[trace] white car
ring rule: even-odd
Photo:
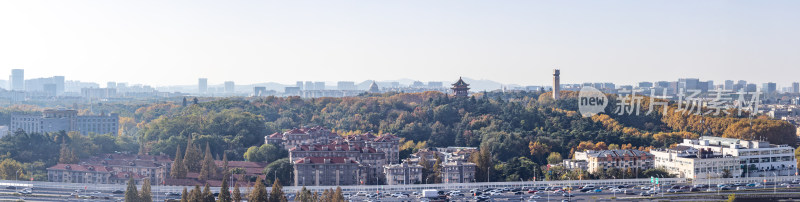
[[[542,197],[538,195],[537,195],[532,195],[528,198],[531,199],[538,199]]]
[[[365,196],[368,194],[364,191],[361,191],[357,192],[356,196]]]

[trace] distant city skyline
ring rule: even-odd
[[[26,69],[25,78],[45,78],[60,74],[68,79],[101,83],[109,81],[145,84],[155,86],[196,85],[198,78],[207,78],[210,86],[233,80],[237,84],[272,82],[291,84],[297,81],[349,81],[410,79],[424,81],[455,81],[459,76],[522,85],[546,85],[550,83],[552,69],[562,69],[561,83],[610,82],[633,85],[640,81],[667,81],[679,78],[698,78],[720,82],[727,80],[746,80],[753,83],[775,82],[780,87],[790,86],[800,75],[800,22],[800,2],[796,1],[522,1],[493,2],[479,1],[404,1],[400,2],[326,1],[197,1],[191,2],[137,1],[117,2],[89,1],[12,1],[0,2],[0,67],[0,75],[7,76],[10,69]]]

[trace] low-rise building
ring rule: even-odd
[[[110,183],[113,171],[112,169],[104,166],[85,165],[73,164],[58,164],[47,169],[48,173],[48,181],[52,182],[75,183],[83,183],[106,184]]]
[[[346,137],[345,140],[348,144],[352,145],[363,146],[368,146],[376,149],[383,152],[386,156],[387,164],[395,164],[400,162],[399,155],[399,138],[393,135],[389,134],[384,134],[380,136],[373,135],[372,133],[367,133],[359,135],[351,135]]]
[[[423,167],[417,164],[411,164],[407,162],[403,162],[399,164],[387,165],[384,166],[384,171],[387,185],[398,185],[417,184],[422,182],[422,177]]]
[[[584,152],[575,152],[573,160],[581,161],[582,160],[587,162],[587,171],[591,173],[603,172],[610,168],[644,170],[654,167],[653,159],[653,155],[642,151],[630,149],[625,150],[588,150]]]
[[[585,160],[565,159],[562,162],[563,165],[565,169],[569,170],[573,170],[577,169],[582,170],[588,170],[588,162]]]
[[[786,176],[791,175],[795,175],[797,171],[796,167],[797,161],[794,155],[794,148],[787,145],[775,145],[765,141],[747,141],[738,139],[707,136],[696,139],[684,139],[684,142],[678,145],[701,149],[709,150],[719,155],[739,157],[739,167],[743,170],[742,177],[755,177],[775,175],[781,175]]]
[[[739,158],[734,156],[725,156],[719,155],[705,149],[701,150],[686,146],[678,146],[671,149],[654,149],[649,152],[655,156],[655,167],[663,169],[679,178],[703,179],[712,178],[735,177],[740,176],[742,171],[739,166]],[[725,172],[729,172],[731,176],[724,176]]]
[[[359,184],[359,180],[360,170],[358,162],[349,158],[343,157],[306,157],[301,159],[294,161],[293,165],[294,173],[294,186],[334,186],[355,185]]]
[[[450,161],[442,165],[441,178],[443,183],[467,183],[475,181],[475,173],[477,168],[476,164],[472,163],[468,163],[460,161]]]

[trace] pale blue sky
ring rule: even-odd
[[[69,80],[114,81],[160,85],[195,84],[198,77],[208,77],[211,84],[232,80],[240,84],[267,82],[293,83],[299,80],[388,80],[406,78],[421,80],[456,80],[459,76],[525,85],[549,84],[553,67],[562,68],[562,83],[597,81],[628,83],[643,80],[675,80],[680,77],[697,77],[716,80],[741,79],[757,82],[775,81],[784,86],[800,77],[800,1],[468,1],[464,0],[440,1],[187,1],[7,1],[0,1],[0,78],[6,78],[12,68],[25,68],[27,78],[63,75]]]

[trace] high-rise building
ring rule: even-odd
[[[800,93],[800,83],[796,82],[793,82],[792,85],[792,92],[796,94],[799,93]]]
[[[199,94],[204,94],[208,92],[207,79],[208,78],[199,78],[198,81],[198,90]]]
[[[554,69],[553,72],[553,94],[552,96],[554,100],[558,100],[560,96],[560,70],[558,69]]]
[[[295,87],[299,88],[301,90],[305,89],[303,87],[303,83],[302,81],[298,81],[297,80],[296,85]]]
[[[253,96],[259,97],[260,96],[266,96],[267,94],[267,92],[266,87],[260,86],[255,86],[254,88],[254,92]]]
[[[317,90],[325,90],[325,82],[314,82],[314,89]]]
[[[763,83],[762,86],[762,92],[767,94],[771,93],[776,92],[777,88],[776,87],[776,83],[770,82],[766,83]]]
[[[235,91],[235,85],[233,81],[227,81],[223,83],[225,84],[224,85],[225,93],[229,94],[233,94]]]
[[[337,89],[340,90],[347,90],[349,91],[356,90],[356,87],[354,82],[350,81],[341,81],[337,82]]]
[[[306,91],[315,90],[315,87],[314,82],[310,81],[306,81],[303,89],[304,90]]]
[[[688,90],[700,89],[699,84],[700,83],[699,79],[695,78],[682,78],[678,80],[679,84],[678,89],[682,88]]]
[[[24,70],[22,69],[12,69],[11,75],[9,79],[10,87],[11,90],[19,91],[23,91],[25,89],[24,86],[24,81],[25,83],[24,76]]]
[[[117,83],[115,82],[107,82],[107,84],[106,88],[117,88]]]
[[[441,82],[435,82],[431,81],[429,82],[428,83],[428,87],[431,88],[441,88],[443,87],[443,83]]]
[[[725,80],[724,86],[724,90],[734,90],[734,81],[732,80]]]
[[[639,82],[638,87],[641,88],[651,88],[653,87],[653,83],[651,82]]]

